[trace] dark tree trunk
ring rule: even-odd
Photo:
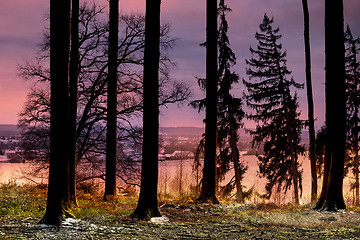
[[[328,190],[323,208],[324,210],[333,211],[337,209],[344,209],[345,207],[342,190],[343,186],[344,164],[346,133],[345,125],[346,121],[345,80],[344,42],[343,4],[343,0],[335,0],[331,1],[327,0],[325,3],[325,44],[326,90],[326,151],[329,151],[329,155],[331,159],[331,165],[330,169]]]
[[[356,138],[355,141],[355,149],[354,147],[355,154],[354,161],[355,161],[354,165],[355,185],[355,205],[359,207],[360,202],[359,197],[359,151],[359,124],[358,120],[359,108],[358,96],[357,98],[356,96],[354,106],[355,110],[354,111],[354,115],[356,116],[356,120],[354,128],[355,134],[354,134]],[[359,78],[359,77],[355,68],[354,70],[355,82],[355,86],[358,86]],[[359,94],[357,87],[355,89],[355,95]],[[356,55],[355,53],[354,59],[355,65],[353,66],[356,66]]]
[[[144,106],[143,111],[143,143],[142,156],[141,179],[141,185],[139,198],[137,207],[131,216],[135,218],[143,219],[151,217],[161,216],[158,206],[157,194],[158,190],[157,186],[158,180],[158,154],[159,122],[159,106],[158,102],[159,88],[158,78],[160,49],[159,50],[160,38],[160,8],[161,2],[160,0],[152,1],[146,0],[146,7],[145,40],[143,88],[143,102]]]
[[[239,162],[239,152],[237,146],[237,133],[234,126],[234,119],[232,113],[230,113],[230,132],[231,132],[230,136],[230,140],[232,155],[234,165],[235,177],[236,194],[238,202],[240,203],[244,203],[244,201],[241,183],[240,169]]]
[[[314,209],[319,210],[321,210],[325,202],[327,194],[329,178],[331,162],[331,157],[328,150],[327,152],[325,149],[325,157],[323,175],[323,180],[321,193],[319,198],[314,208]]]
[[[311,171],[311,200],[312,202],[316,201],[317,197],[317,174],[315,152],[316,152],[315,145],[315,138],[314,115],[314,108],[312,87],[311,70],[311,57],[310,44],[309,21],[309,15],[308,4],[307,0],[302,0],[303,11],[304,15],[304,37],[305,49],[306,81],[308,108],[309,133],[309,151]]]
[[[50,105],[51,109],[50,124],[50,159],[49,180],[46,212],[40,223],[52,225],[60,225],[64,212],[62,201],[67,186],[68,174],[68,159],[69,155],[68,146],[68,69],[69,54],[70,22],[70,0],[58,1],[54,0],[50,0],[50,66],[51,88],[51,101]]]
[[[69,183],[70,203],[77,205],[76,194],[76,141],[77,137],[76,133],[77,111],[77,92],[79,65],[79,38],[78,34],[79,28],[78,26],[79,22],[79,0],[72,0],[71,28],[71,50],[70,54],[69,75]]]
[[[217,74],[217,0],[207,0],[207,11],[206,23],[207,21],[206,32],[206,105],[205,128],[205,145],[204,162],[202,186],[200,195],[198,199],[199,202],[207,202],[218,203],[215,193],[216,187],[216,143],[217,121],[217,81],[218,83]]]
[[[109,42],[108,65],[108,87],[107,94],[108,92],[107,107],[107,126],[106,149],[106,167],[105,188],[104,201],[113,198],[116,194],[116,162],[117,122],[117,65],[118,33],[118,20],[119,4],[119,0],[110,0],[109,5],[110,5],[109,30]]]

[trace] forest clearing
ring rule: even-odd
[[[347,210],[335,212],[323,212],[312,210],[312,205],[304,205],[296,207],[291,205],[259,204],[238,204],[231,202],[221,201],[221,204],[214,205],[204,203],[200,204],[194,203],[190,196],[186,200],[170,199],[164,199],[158,203],[163,217],[147,220],[135,220],[129,217],[136,205],[136,197],[124,196],[119,196],[114,200],[106,202],[102,201],[102,195],[79,194],[77,207],[72,208],[72,213],[77,217],[65,219],[60,228],[48,227],[38,224],[44,213],[46,201],[46,189],[40,187],[25,185],[21,187],[15,184],[2,184],[0,190],[4,197],[0,203],[0,239],[137,239],[360,239],[360,208],[348,206]]]
[[[360,38],[352,29],[359,29],[357,13],[348,15],[350,9],[360,9],[359,3],[341,0],[326,1],[322,6],[303,0],[297,6],[290,2],[282,7],[268,6],[263,1],[207,0],[196,8],[198,0],[187,4],[179,0],[172,5],[172,12],[161,0],[121,3],[115,0],[102,1],[50,0],[36,54],[17,65],[17,76],[31,85],[13,131],[8,131],[11,124],[0,124],[0,239],[262,239],[360,239],[360,60]],[[186,34],[172,35],[172,27],[176,33],[196,23],[203,26],[192,30],[200,35]],[[310,46],[310,32],[322,32],[315,42],[321,40],[317,47]],[[202,21],[182,21],[202,12]],[[182,25],[172,26],[174,18],[165,18],[176,13]],[[169,114],[162,109],[176,105],[179,111]],[[316,16],[312,22],[324,22],[314,29],[309,16]],[[189,47],[191,43],[204,50],[201,54]],[[178,60],[189,62],[187,66],[176,65]],[[184,10],[181,5],[190,5],[193,11]],[[131,12],[123,12],[123,5],[128,5]],[[27,37],[16,37],[22,45]],[[300,37],[304,42],[304,47],[298,48]],[[347,22],[350,15],[355,19],[351,25]],[[314,105],[324,106],[323,110],[315,110]],[[174,120],[165,122],[170,115]]]

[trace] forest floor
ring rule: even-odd
[[[348,207],[346,211],[330,212],[321,212],[312,210],[311,206],[303,206],[264,204],[237,204],[227,201],[217,205],[205,204],[196,204],[189,198],[177,200],[171,199],[160,199],[159,205],[163,217],[151,219],[147,221],[134,220],[129,217],[137,205],[137,197],[119,196],[112,200],[104,202],[100,194],[86,194],[79,191],[77,207],[72,208],[71,212],[77,218],[67,218],[59,229],[38,224],[45,212],[46,200],[46,186],[20,186],[14,183],[0,184],[0,240],[19,239],[39,239],[50,240],[54,239],[73,240],[91,239],[95,240],[108,239],[182,239],[186,240],[205,239],[318,239],[360,239],[360,207]]]
[[[157,218],[146,221],[134,220],[128,217],[135,206],[128,203],[122,204],[117,201],[117,210],[106,207],[99,211],[79,212],[79,216],[75,219],[67,219],[59,229],[38,225],[40,217],[22,217],[14,218],[0,217],[0,239],[68,239],[97,239],[185,239],[189,240],[202,239],[360,239],[360,212],[348,210],[333,213],[314,211],[304,206],[295,208],[291,206],[225,204],[219,205],[184,203],[162,203],[160,210],[165,217]]]

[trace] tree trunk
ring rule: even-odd
[[[291,131],[292,133],[292,128],[295,128],[294,124],[291,123],[294,121],[291,121],[293,116],[293,114],[292,114],[286,113],[288,135],[289,151],[290,151],[291,165],[292,174],[294,193],[294,202],[295,204],[299,204],[299,188],[298,184],[299,182],[298,169],[297,170],[298,163],[297,165],[297,160],[295,157],[294,149],[293,145],[292,136]],[[288,112],[292,112],[292,110],[291,110]]]
[[[306,76],[306,83],[308,106],[308,110],[309,132],[309,151],[311,171],[311,200],[312,202],[316,201],[317,197],[317,174],[315,152],[316,152],[315,145],[315,138],[314,115],[314,108],[312,88],[311,69],[311,57],[310,44],[309,21],[309,15],[308,4],[307,0],[302,0],[303,9],[304,17],[304,32],[305,54],[305,60],[306,70],[305,68]]]
[[[354,97],[355,95],[354,104],[354,117],[355,115],[354,132],[355,137],[354,148],[355,154],[354,161],[354,165],[355,185],[355,205],[357,206],[360,204],[359,199],[359,146],[359,117],[358,119],[359,113],[359,103],[358,99],[359,91],[358,87],[359,83],[359,78],[357,69],[358,65],[357,60],[357,48],[356,43],[353,43],[352,48],[352,50],[354,54],[354,56],[352,64],[353,68],[354,84],[355,85],[354,90]]]
[[[153,1],[146,0],[145,33],[144,67],[143,100],[144,107],[143,114],[143,140],[140,193],[137,207],[131,216],[134,218],[145,219],[151,217],[161,216],[158,206],[157,194],[158,190],[157,186],[158,180],[158,155],[159,123],[159,106],[158,102],[159,90],[159,84],[158,80],[159,76],[159,61],[160,51],[159,47],[160,43],[160,10],[161,0]]]
[[[78,34],[79,28],[79,0],[72,0],[71,28],[71,50],[70,54],[69,75],[69,183],[70,203],[77,205],[76,194],[76,144],[77,136],[76,132],[77,112],[77,92],[79,65],[79,38]]]
[[[323,180],[321,193],[319,198],[315,205],[314,209],[319,210],[321,210],[325,202],[327,194],[329,179],[330,170],[331,162],[331,155],[330,157],[329,151],[325,150],[325,157],[323,175]]]
[[[205,133],[205,143],[204,162],[202,186],[200,195],[198,199],[199,202],[207,202],[218,203],[215,193],[216,187],[216,155],[217,109],[217,81],[218,83],[217,74],[217,0],[207,0],[207,15],[206,20],[207,24],[206,29],[206,100]]]
[[[327,146],[326,151],[329,151],[329,155],[331,159],[331,163],[328,188],[326,198],[323,209],[329,211],[334,211],[337,209],[344,209],[345,207],[342,190],[343,186],[345,148],[346,134],[346,130],[345,126],[346,120],[345,82],[344,40],[344,35],[343,0],[338,0],[328,1],[325,1],[325,55],[326,77],[325,81],[326,89],[326,122]]]
[[[355,205],[357,206],[360,204],[359,199],[359,148],[359,134],[358,130],[359,124],[358,120],[359,110],[359,106],[358,97],[359,91],[357,86],[359,85],[359,77],[357,73],[357,70],[354,66],[355,89],[355,96],[354,109],[355,107],[354,113],[356,121],[355,124],[354,128],[355,132],[355,149],[354,147],[355,155],[355,167],[354,173],[355,177]],[[355,67],[357,62],[356,58],[356,55],[355,53],[354,55],[354,65]],[[356,48],[355,46],[355,52],[356,54]]]
[[[109,42],[108,65],[108,87],[107,94],[108,92],[107,107],[107,125],[106,148],[106,166],[105,189],[104,200],[108,200],[113,198],[116,194],[116,158],[117,128],[117,73],[118,29],[119,0],[110,0],[109,5],[110,10],[109,25]]]
[[[49,180],[46,213],[40,223],[51,225],[60,225],[64,215],[64,210],[62,200],[67,186],[68,174],[68,159],[69,155],[68,146],[68,69],[69,54],[70,22],[70,0],[58,1],[54,0],[50,0],[50,60],[51,94],[50,105],[51,109],[50,124],[50,159]]]
[[[231,113],[230,114],[230,131],[231,133],[230,140],[232,155],[234,165],[235,177],[236,194],[238,202],[240,203],[244,203],[244,201],[241,183],[240,169],[239,162],[239,154],[237,146],[237,134],[234,128],[234,119]]]

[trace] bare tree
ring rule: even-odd
[[[76,205],[77,204],[76,195],[76,182],[75,180],[76,176],[75,172],[76,166],[76,131],[77,109],[77,97],[78,93],[77,88],[78,88],[79,56],[79,0],[72,0],[71,19],[71,47],[70,52],[69,75],[69,194],[70,194],[69,198],[70,202]]]
[[[76,166],[81,161],[89,161],[95,158],[102,159],[106,150],[106,91],[108,60],[108,24],[105,17],[104,8],[85,3],[80,7],[79,18],[79,52],[77,124],[76,133]],[[119,19],[119,31],[118,58],[117,63],[119,80],[117,86],[118,99],[117,104],[117,147],[119,152],[117,166],[125,167],[130,171],[138,172],[138,161],[142,151],[127,153],[121,149],[128,148],[136,148],[141,144],[142,130],[132,121],[141,116],[143,109],[143,103],[142,94],[143,90],[142,67],[144,60],[143,52],[144,48],[145,18],[140,15],[122,15]],[[28,99],[20,116],[19,123],[22,127],[22,143],[27,146],[29,154],[36,155],[36,158],[47,162],[49,158],[49,151],[50,97],[49,90],[50,76],[48,67],[49,53],[49,34],[45,32],[44,39],[37,57],[34,62],[27,62],[19,67],[20,76],[26,80],[34,82],[34,86],[29,94]],[[165,24],[161,26],[160,80],[159,105],[164,106],[170,103],[179,103],[187,99],[190,93],[189,89],[184,83],[171,81],[169,72],[174,65],[168,55],[168,51],[175,45],[175,39],[170,37],[170,26]],[[135,182],[135,174],[124,175],[127,170],[118,168],[117,176],[128,182]],[[100,165],[98,175],[103,177],[104,167]],[[104,164],[102,160],[93,164],[97,164]],[[47,167],[46,163],[42,166]]]
[[[307,0],[302,0],[303,11],[304,17],[304,33],[305,55],[305,59],[306,85],[307,93],[308,109],[308,113],[309,135],[309,151],[311,171],[311,200],[312,202],[316,201],[317,197],[317,180],[316,159],[315,138],[314,115],[314,108],[312,88],[311,69],[311,51],[310,47],[309,14],[308,4]]]

